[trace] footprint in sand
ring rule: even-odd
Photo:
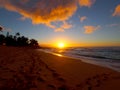
[[[85,88],[86,89],[87,87],[87,90],[92,90],[92,88],[96,87],[100,87],[103,81],[102,78],[101,80],[102,75],[96,75],[90,78],[88,78],[85,80],[86,81],[76,85],[76,87],[80,89],[84,89]]]
[[[64,79],[60,77],[58,77],[57,80],[64,83],[66,82],[65,79]]]
[[[71,88],[67,87],[69,86],[63,85],[57,88],[59,89],[56,90],[69,90]]]
[[[37,80],[44,83],[45,81],[42,77],[38,77]]]
[[[52,73],[53,77],[57,77],[56,78],[60,76],[58,73],[54,72]]]
[[[60,76],[58,73],[54,72],[52,74],[54,78],[57,78],[55,79],[61,82],[64,83],[66,82],[65,79],[64,79],[61,77]]]
[[[47,85],[47,90],[56,90],[56,87],[54,85],[50,84]]]

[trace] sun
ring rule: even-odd
[[[65,44],[61,42],[62,43],[58,43],[58,47],[60,48],[64,48],[65,46]]]

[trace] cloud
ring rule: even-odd
[[[88,18],[86,16],[82,16],[81,18],[80,16],[80,22],[82,22]]]
[[[60,21],[64,21],[69,19],[75,12],[77,8],[76,1],[77,0],[34,0],[36,1],[32,0],[15,0],[17,1],[11,0],[0,0],[0,6],[1,6],[7,9],[7,10],[17,12],[22,15],[22,20],[27,19],[31,19],[31,20],[33,24],[47,24],[45,25],[49,24],[49,26],[51,22]]]
[[[86,34],[90,34],[97,30],[98,30],[102,27],[98,25],[99,26],[84,26],[84,29]]]
[[[43,24],[51,28],[56,29],[56,26],[52,24],[55,22],[62,22],[63,24],[64,25],[58,28],[63,28],[56,31],[61,31],[63,29],[67,29],[71,27],[71,26],[64,23],[66,21],[71,17],[73,16],[73,15],[76,11],[78,7],[78,1],[81,7],[84,7],[82,6],[90,7],[94,4],[95,0],[0,0],[0,7],[7,9],[7,10],[19,13],[21,16],[20,20],[30,19],[32,22],[32,24]]]
[[[56,26],[55,31],[56,32],[64,32],[64,31],[73,27],[73,25],[66,22],[62,22],[64,23],[58,28]]]
[[[0,25],[0,31],[2,31],[11,32],[12,30],[12,29],[4,27]]]
[[[113,14],[111,15],[114,16],[120,16],[120,4],[118,5],[117,5],[115,9]]]
[[[79,3],[81,7],[85,6],[83,7],[89,7],[89,8],[94,4],[96,0],[79,0]]]
[[[56,32],[64,32],[64,29],[60,28],[56,28],[55,31]]]
[[[63,22],[63,26],[62,24],[61,28],[65,29],[69,29],[73,26],[72,25],[67,23],[68,22]]]

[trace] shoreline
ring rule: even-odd
[[[92,79],[89,77],[93,77],[93,79],[95,74],[95,76],[97,75],[98,77],[106,74],[107,75],[109,76],[111,72],[112,73],[116,73],[118,74],[118,78],[120,73],[109,68],[103,67],[96,65],[83,62],[82,62],[79,60],[75,61],[76,59],[68,57],[63,57],[54,55],[50,53],[49,54],[44,52],[37,52],[39,53],[44,53],[43,56],[44,56],[44,54],[48,55],[47,57],[51,56],[55,58],[59,58],[58,57],[62,58],[62,62],[60,58],[60,61],[59,59],[57,60],[50,58],[50,60],[46,60],[45,57],[44,58],[45,61],[43,61],[60,73],[65,77],[67,77],[68,81],[69,82],[73,81],[75,83],[70,84],[72,83],[68,83],[71,85],[77,84],[79,82],[79,79],[80,77],[83,82],[85,80],[82,78],[88,78]],[[93,89],[96,90],[113,90],[113,87],[112,89],[108,88],[110,89],[104,89],[100,88],[102,89]],[[68,64],[70,65],[66,67],[66,66],[63,65],[66,64],[64,65]],[[64,72],[63,73],[63,69],[62,70],[59,68],[63,68],[64,68]],[[78,80],[74,80],[75,78],[78,79]],[[58,65],[60,64],[62,63],[62,65]],[[53,62],[56,61],[56,63]],[[80,71],[80,72],[78,71],[79,69]],[[75,74],[77,73],[78,75]],[[39,54],[41,55],[43,54]],[[56,64],[57,62],[57,66]],[[86,71],[85,69],[86,67]],[[89,71],[90,69],[90,73]],[[76,88],[75,90],[77,90]],[[53,61],[50,61],[51,60]],[[74,68],[71,68],[72,67]],[[70,75],[72,76],[69,76]]]
[[[81,58],[74,57],[70,56],[72,57],[65,55],[64,55],[57,53],[52,52],[39,49],[38,50],[38,51],[42,51],[42,52],[54,55],[61,57],[69,58],[79,60],[82,62],[90,64],[95,65],[102,67],[108,68],[115,71],[120,72],[120,70],[117,69],[109,66],[110,65],[105,64],[101,62],[97,62],[91,61],[93,62],[89,61],[93,59],[91,58],[89,58],[89,59],[85,57]]]
[[[0,47],[0,73],[0,90],[10,90],[8,89],[21,90],[119,90],[120,88],[120,84],[119,86],[120,80],[120,73],[117,72],[110,69],[82,62],[79,60],[74,59],[65,57],[60,57],[50,54],[38,51],[37,51],[34,49],[23,48],[11,47],[7,47],[3,46],[5,47]]]

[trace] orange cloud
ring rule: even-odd
[[[56,32],[64,32],[64,29],[60,28],[56,28],[55,31]]]
[[[86,7],[90,7],[94,4],[96,0],[79,0],[79,3],[81,7],[85,6]]]
[[[67,23],[68,22],[63,22],[63,23],[58,29],[56,26],[55,31],[56,32],[63,32],[67,29],[69,29],[73,26],[72,25]]]
[[[65,31],[63,30],[68,29],[72,27],[72,25],[67,24],[69,23],[63,23],[66,21],[71,17],[73,16],[73,15],[76,11],[78,7],[78,1],[80,4],[80,6],[84,6],[91,7],[92,4],[94,4],[95,0],[0,0],[0,7],[2,7],[10,11],[16,12],[20,14],[21,16],[21,20],[29,19],[31,20],[33,24],[43,24],[58,31]],[[57,27],[54,25],[51,24],[55,22],[62,22],[63,24],[62,26],[58,27]],[[82,18],[82,21],[86,20],[85,19],[85,18],[86,17]],[[60,29],[57,29],[58,28]]]
[[[113,14],[111,15],[114,16],[120,16],[120,4],[118,5],[117,5],[115,9]]]
[[[66,29],[68,29],[72,27],[72,25],[67,23],[68,22],[63,22],[63,26],[62,24],[61,28]]]
[[[99,25],[97,26],[84,26],[84,29],[86,34],[90,34],[97,30],[101,28]]]
[[[86,16],[82,16],[81,18],[80,16],[80,22],[82,22],[88,18]]]
[[[59,0],[34,0],[36,1],[30,0],[22,0],[24,1],[18,0],[14,1],[10,0],[0,0],[0,6],[1,6],[7,9],[7,10],[17,12],[22,15],[22,20],[27,19],[31,19],[31,20],[33,24],[44,24],[48,26],[49,26],[51,22],[60,21],[62,22],[69,19],[75,12],[77,8],[76,1],[77,0],[67,0],[63,1]],[[25,4],[22,3],[24,2]]]

